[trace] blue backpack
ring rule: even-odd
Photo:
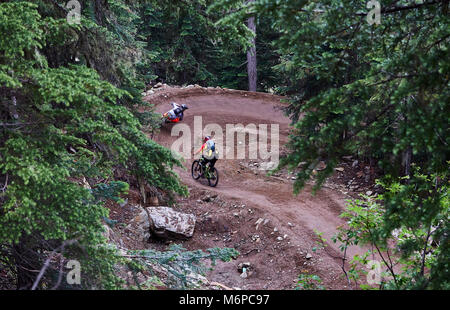
[[[206,142],[209,149],[213,152],[215,152],[215,142],[213,140],[209,140]]]

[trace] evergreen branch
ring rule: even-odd
[[[61,245],[54,249],[51,253],[47,258],[38,275],[31,288],[31,290],[35,290],[41,279],[49,266],[51,260],[59,251],[63,252],[65,247],[73,244],[77,242],[76,238],[71,240],[65,240]]]

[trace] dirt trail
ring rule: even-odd
[[[180,176],[191,192],[202,193],[207,191],[218,194],[222,199],[235,201],[257,210],[258,216],[269,220],[281,236],[287,235],[288,247],[294,251],[304,250],[301,261],[306,265],[304,257],[307,251],[315,256],[314,270],[325,278],[331,287],[342,288],[345,282],[337,279],[341,272],[340,252],[336,244],[329,242],[327,248],[316,254],[311,250],[315,245],[315,230],[321,232],[328,241],[344,221],[338,216],[345,209],[345,201],[349,197],[333,189],[323,188],[312,197],[310,184],[297,196],[293,195],[292,180],[291,176],[269,177],[263,172],[242,167],[259,160],[239,159],[222,159],[217,162],[216,166],[220,174],[220,181],[216,188],[208,187],[205,182],[194,181],[189,173],[192,159],[185,162],[186,170],[176,169]],[[170,107],[168,103],[174,101],[180,104],[185,103],[190,107],[185,113],[183,123],[189,125],[193,133],[194,116],[203,116],[203,126],[214,123],[219,125],[225,130],[227,124],[279,124],[280,132],[280,149],[288,140],[290,121],[281,111],[280,97],[263,94],[217,90],[211,89],[197,93],[188,89],[188,95],[178,88],[176,92],[168,90],[163,92],[170,94],[164,96],[160,94],[145,98],[151,103],[155,104],[157,112],[166,112]],[[164,128],[153,138],[159,143],[169,148],[178,137],[171,136],[172,124]],[[219,280],[231,282],[239,280],[219,278],[226,271],[220,270],[211,275]],[[352,255],[363,252],[361,248],[351,247],[348,254]],[[287,283],[277,283],[283,287],[268,286],[268,288],[278,288],[287,287]],[[251,288],[267,288],[255,282]],[[194,203],[196,198],[192,198],[187,204]],[[292,274],[290,281],[295,280],[296,274]],[[268,258],[260,258],[261,263]],[[192,137],[198,140],[202,137]]]

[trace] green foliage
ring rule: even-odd
[[[113,181],[108,184],[100,183],[96,185],[92,191],[92,195],[98,200],[111,200],[118,203],[122,203],[124,202],[120,195],[128,195],[129,184],[121,181]]]
[[[150,1],[143,3],[141,8],[142,18],[139,27],[139,35],[146,43],[146,53],[148,61],[154,73],[147,72],[143,73],[151,79],[158,77],[168,83],[179,84],[196,83],[206,86],[217,83],[217,76],[213,71],[216,63],[219,59],[217,54],[218,50],[215,41],[216,33],[209,16],[205,13],[207,0],[187,1],[182,1],[175,3],[171,1]]]
[[[248,84],[246,62],[246,43],[233,35],[227,27],[214,23],[222,17],[223,13],[213,8],[217,1],[207,0],[197,0],[195,1],[147,1],[141,4],[139,11],[141,18],[139,23],[137,37],[145,43],[142,60],[138,67],[138,73],[145,77],[145,81],[149,83],[159,79],[171,84],[198,84],[204,86],[219,86],[240,89],[248,89]],[[271,41],[279,34],[271,28],[270,20],[262,18],[258,25],[257,43],[259,65],[258,70],[261,90],[266,90],[278,83],[280,79],[272,68],[273,64],[278,64],[279,56],[271,47]]]
[[[303,273],[299,275],[297,284],[295,288],[297,290],[323,290],[325,289],[323,285],[321,285],[322,281],[320,277],[316,275],[313,275]]]
[[[239,89],[248,89],[248,84],[246,50],[251,44],[249,39],[254,35],[246,25],[247,18],[256,13],[251,4],[244,1],[212,1],[207,11],[210,15],[214,16],[215,26],[217,30],[217,35],[221,53],[218,60],[219,84],[225,87]],[[275,67],[280,64],[280,55],[275,41],[280,37],[280,30],[274,22],[273,16],[261,14],[256,14],[256,43],[257,59],[258,91],[272,91],[279,88],[283,84],[285,77],[277,71]]]
[[[447,171],[448,145],[448,120],[447,116],[449,98],[448,83],[448,17],[446,3],[437,3],[404,9],[405,2],[391,1],[384,2],[382,7],[391,8],[390,13],[381,14],[382,25],[369,25],[365,18],[365,3],[358,1],[343,2],[334,0],[320,1],[273,1],[259,0],[243,5],[243,1],[230,1],[218,1],[212,8],[235,11],[220,20],[218,24],[235,30],[235,34],[244,40],[248,39],[243,22],[252,11],[271,18],[273,27],[279,30],[280,38],[275,42],[283,61],[275,68],[286,75],[286,85],[279,89],[292,98],[292,103],[286,111],[292,116],[294,127],[290,145],[292,152],[280,165],[295,169],[299,162],[306,162],[305,168],[298,176],[295,189],[299,190],[310,177],[314,169],[322,159],[328,163],[328,167],[317,174],[318,187],[330,175],[341,156],[354,153],[376,159],[388,175],[401,176],[402,158],[407,152],[430,173]]]
[[[155,265],[157,265],[167,273],[167,279],[164,281],[167,286],[175,288],[188,288],[191,286],[195,287],[199,283],[195,283],[195,280],[189,279],[192,273],[204,274],[206,268],[203,263],[204,260],[210,260],[212,266],[215,266],[216,260],[227,262],[240,254],[233,248],[215,248],[207,249],[205,253],[203,250],[187,251],[181,246],[176,244],[170,246],[169,250],[164,252],[149,250],[129,251],[129,257],[135,260],[142,268],[154,273]]]
[[[312,248],[312,251],[315,252],[319,250],[325,249],[327,246],[327,242],[326,238],[323,237],[323,232],[320,232],[314,229],[314,233],[315,233],[317,239],[319,239],[315,241],[316,246]]]
[[[279,32],[279,38],[274,42],[282,61],[273,68],[285,77],[277,90],[290,97],[290,104],[286,111],[292,119],[293,128],[288,146],[291,152],[281,160],[279,168],[285,167],[297,171],[301,162],[294,188],[296,193],[312,178],[316,180],[315,191],[320,187],[344,155],[355,154],[361,159],[377,163],[383,174],[382,181],[389,190],[383,198],[384,212],[381,218],[370,218],[377,227],[382,227],[385,238],[401,226],[416,231],[423,225],[426,229],[442,219],[442,194],[448,181],[449,145],[450,141],[448,117],[450,99],[449,76],[449,29],[448,1],[423,2],[412,5],[410,1],[382,1],[381,24],[370,25],[366,19],[368,12],[365,1],[256,0],[252,2],[222,0],[215,3],[213,9],[229,13],[216,24],[225,28],[242,42],[249,42],[250,35],[243,24],[250,13],[272,19],[272,27]],[[446,287],[447,282],[432,270],[429,284],[415,278],[417,287]],[[448,275],[447,253],[438,256],[432,269]],[[442,223],[439,235],[448,236],[448,227]],[[316,168],[322,160],[327,163],[326,169],[317,172]],[[421,243],[420,232],[416,243],[409,240],[407,248]],[[445,251],[449,246],[441,242],[437,251]],[[421,168],[420,173],[412,173],[414,165]],[[437,180],[434,189],[431,182],[424,180]],[[397,283],[397,287],[403,287],[404,283]]]
[[[319,186],[330,175],[342,155],[353,153],[375,159],[387,175],[400,176],[407,169],[402,157],[409,156],[429,173],[438,173],[448,170],[446,160],[448,156],[448,119],[446,115],[449,99],[447,49],[448,37],[448,15],[443,13],[445,4],[426,5],[406,10],[394,9],[405,5],[391,0],[382,4],[385,8],[393,7],[391,14],[381,14],[382,25],[369,26],[365,18],[364,3],[357,1],[342,2],[329,0],[318,3],[311,1],[287,1],[280,3],[273,1],[256,1],[256,10],[275,16],[283,34],[278,42],[285,61],[277,67],[288,74],[291,80],[286,90],[293,100],[288,110],[293,119],[295,128],[290,143],[292,153],[282,161],[282,166],[296,168],[299,162],[306,162],[305,169],[299,174],[296,189],[301,188],[321,159],[328,163],[327,169],[318,173],[316,178]],[[295,12],[290,11],[295,4],[299,7]]]
[[[80,25],[68,25],[60,7],[54,4],[13,1],[0,3],[0,28],[4,36],[0,42],[0,178],[2,185],[0,196],[0,256],[9,264],[3,267],[9,270],[17,280],[17,287],[30,288],[37,276],[28,270],[40,270],[46,255],[70,239],[77,242],[61,251],[67,258],[80,260],[84,272],[82,287],[113,288],[121,284],[113,269],[120,261],[114,249],[103,245],[106,241],[102,236],[102,219],[108,217],[108,210],[102,206],[106,198],[120,202],[120,195],[128,190],[128,185],[114,180],[105,185],[102,180],[113,178],[115,169],[120,169],[135,177],[140,178],[170,195],[188,193],[172,170],[173,166],[182,164],[168,150],[146,137],[138,120],[128,109],[135,100],[132,94],[117,87],[103,79],[120,74],[120,68],[110,64],[100,63],[101,59],[108,61],[115,59],[114,49],[99,56],[96,44],[110,44],[117,41],[116,34],[84,17]],[[38,286],[44,288],[52,285],[54,270],[47,273]],[[87,177],[94,186],[93,191],[85,188],[81,181]],[[114,83],[125,85],[129,80],[110,79]],[[80,50],[66,49],[74,44],[81,44]],[[114,14],[103,7],[103,13]],[[124,42],[130,37],[120,36]]]
[[[359,280],[361,273],[367,273],[360,267],[366,265],[370,257],[379,260],[384,269],[382,270],[384,278],[379,287],[390,289],[448,289],[450,272],[448,258],[450,254],[449,248],[448,221],[450,215],[449,211],[449,192],[448,183],[440,183],[438,176],[430,177],[416,172],[413,181],[417,191],[412,192],[411,187],[397,182],[387,187],[385,193],[375,198],[364,197],[364,200],[355,200],[350,202],[346,211],[341,216],[348,219],[346,228],[342,227],[333,241],[341,243],[341,250],[345,250],[349,245],[369,245],[375,250],[354,258],[349,273],[352,280]],[[401,266],[398,271],[395,266]]]

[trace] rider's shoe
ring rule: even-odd
[[[209,175],[208,167],[204,166],[203,165],[202,174],[202,178],[207,178],[207,175]]]
[[[202,178],[206,177],[204,175],[204,170],[201,160],[199,163],[200,177]]]

